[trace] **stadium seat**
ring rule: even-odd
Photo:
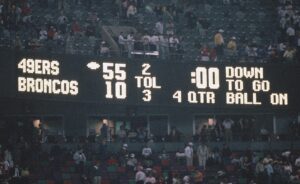
[[[73,183],[69,180],[65,180],[64,179],[63,184],[71,184]]]
[[[38,184],[47,184],[47,181],[45,180],[40,180],[39,179]]]
[[[47,184],[55,184],[55,181],[51,180],[47,180]]]

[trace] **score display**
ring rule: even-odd
[[[106,93],[105,98],[110,99],[116,98],[117,99],[126,99],[127,97],[127,86],[125,81],[126,79],[127,74],[126,73],[126,64],[124,63],[103,63],[103,74],[102,76],[105,81],[106,87]],[[114,88],[114,94],[113,91],[113,86]]]
[[[58,59],[54,60],[35,58],[22,58],[16,63],[17,74],[16,78],[17,86],[17,96],[21,97],[40,98],[100,103],[107,104],[144,105],[187,105],[211,108],[220,107],[270,107],[283,108],[291,106],[297,106],[298,100],[297,96],[299,89],[293,84],[293,80],[300,76],[298,67],[289,67],[285,65],[257,64],[203,63],[141,62],[136,61],[128,62],[106,61],[93,61],[98,67],[90,67],[91,61],[62,61]]]

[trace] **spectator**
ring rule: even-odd
[[[224,53],[224,40],[222,34],[225,31],[221,29],[219,29],[218,33],[215,34],[214,38],[214,42],[216,50],[217,58],[218,61],[221,61]]]
[[[290,62],[294,61],[295,57],[296,51],[293,47],[289,46],[285,51],[283,55],[284,60],[288,62]]]
[[[179,40],[175,35],[171,35],[169,38],[169,44],[170,54],[173,54],[174,55],[179,47]]]
[[[252,177],[251,163],[248,157],[249,156],[244,156],[243,158],[242,156],[241,162],[241,166],[242,176],[248,179],[247,180],[249,183],[250,181],[253,176]]]
[[[268,50],[268,54],[270,63],[275,63],[279,62],[280,58],[276,49],[277,48],[269,47]]]
[[[121,3],[121,15],[124,19],[126,17],[127,13],[127,9],[129,5],[129,0],[122,0]]]
[[[288,43],[282,42],[279,44],[278,43],[278,48],[277,48],[281,57],[282,57],[288,45]]]
[[[190,177],[186,175],[187,176],[184,176],[182,180],[183,182],[183,184],[191,184]]]
[[[47,32],[48,40],[53,40],[54,38],[55,33],[56,35],[56,28],[55,30],[54,26],[50,26]]]
[[[165,36],[161,35],[160,37],[159,35],[159,44],[160,52],[159,52],[162,59],[167,59],[169,54],[169,42],[167,38]]]
[[[73,155],[73,159],[77,165],[82,164],[80,163],[85,163],[86,162],[86,158],[85,154],[84,154],[82,149],[81,148],[77,150]]]
[[[204,178],[203,173],[198,170],[196,170],[194,176],[194,184],[203,184]]]
[[[210,50],[206,44],[204,44],[201,49],[200,52],[200,61],[204,61],[205,62],[210,61]]]
[[[126,16],[127,18],[131,18],[135,16],[137,12],[137,9],[134,3],[132,3],[128,6]]]
[[[208,158],[209,154],[209,150],[208,148],[203,141],[200,141],[200,143],[197,149],[197,153],[198,159],[199,167],[202,167],[205,171],[206,167],[206,162]]]
[[[7,161],[7,165],[11,168],[13,168],[14,164],[13,162],[13,158],[11,153],[9,149],[5,149],[4,154],[4,161]]]
[[[42,27],[42,28],[39,33],[40,37],[39,35],[39,40],[42,41],[47,39],[47,31],[45,27]]]
[[[20,178],[21,175],[19,166],[17,165],[16,164],[13,170],[13,177],[16,178]]]
[[[175,33],[174,29],[175,27],[173,22],[171,21],[173,20],[169,20],[166,24],[166,34],[169,35],[174,35]]]
[[[156,21],[155,27],[155,31],[159,34],[161,35],[164,34],[164,26],[161,19],[157,22]]]
[[[61,35],[61,31],[57,31],[54,33],[53,40],[56,41],[57,45],[60,46],[64,46],[64,38],[62,34]]]
[[[257,162],[255,169],[255,174],[257,183],[259,184],[263,184],[265,183],[264,181],[265,175],[264,177],[265,172],[264,172],[265,170],[263,162],[263,159],[261,158],[260,157],[259,162]]]
[[[135,33],[131,32],[127,35],[126,43],[127,45],[128,54],[128,58],[131,58],[132,57],[131,53],[134,49],[134,42],[135,42],[134,38],[134,34]]]
[[[127,137],[127,129],[126,131],[125,126],[123,123],[120,127],[120,129],[118,133],[118,136],[121,142],[125,142]]]
[[[294,166],[295,164],[296,169],[300,169],[300,155],[295,161]]]
[[[171,156],[167,153],[165,149],[163,149],[161,153],[158,155],[158,159],[159,159],[162,166],[162,168],[167,169],[168,169],[170,165],[170,160],[171,162],[170,157]]]
[[[216,136],[216,140],[219,141],[223,138],[223,132],[224,134],[223,130],[223,126],[221,122],[220,121],[216,121],[216,125],[214,127],[214,131]]]
[[[68,22],[68,18],[62,13],[61,14],[58,18],[57,21],[59,29],[63,34],[66,33],[66,27]]]
[[[136,184],[144,184],[145,178],[146,180],[146,175],[143,171],[143,168],[139,166],[137,169],[137,173],[135,174],[135,178]]]
[[[292,46],[296,45],[295,44],[295,30],[290,24],[289,26],[286,30],[286,33],[288,37],[289,44]]]
[[[189,142],[186,147],[185,146],[184,152],[186,159],[186,166],[189,168],[193,166],[193,143],[191,142]]]
[[[94,163],[93,168],[92,166],[90,173],[91,171],[90,175],[91,173],[92,182],[93,184],[97,184],[101,183],[101,175],[100,170],[99,166],[100,168],[100,164],[98,161]]]
[[[208,131],[208,125],[207,124],[203,124],[203,126],[201,128],[199,137],[200,139],[200,141],[207,141],[208,139],[209,134]]]
[[[144,51],[149,51],[150,49],[150,44],[149,46],[150,42],[150,38],[151,38],[149,34],[146,32],[145,33],[142,38],[142,40]]]
[[[144,183],[147,184],[156,184],[156,180],[151,171],[146,175],[146,177]]]
[[[174,125],[171,129],[170,136],[169,134],[170,138],[171,143],[172,142],[176,142],[180,141],[180,133],[176,127]]]
[[[271,162],[272,161],[265,161],[265,168],[267,176],[267,184],[272,184],[273,180],[272,180],[274,172]]]
[[[156,48],[152,50],[160,51],[159,50],[159,36],[156,34],[152,34],[150,37],[150,49],[152,47]]]
[[[229,52],[228,54],[231,56],[236,55],[237,50],[236,37],[232,37],[228,43],[227,46],[227,48]]]
[[[127,158],[129,157],[128,146],[125,142],[122,146],[121,150],[119,151],[118,156],[119,162],[121,166],[126,166],[127,162]]]
[[[260,134],[262,141],[268,141],[269,139],[270,134],[268,130],[266,128],[262,127],[260,130]]]
[[[78,22],[79,21],[74,20],[72,23],[71,28],[71,34],[75,35],[76,36],[81,35],[82,31],[80,26]]]
[[[255,62],[258,56],[258,49],[255,43],[251,44],[251,45],[246,47],[246,52],[250,63],[251,62]]]
[[[226,144],[223,144],[223,149],[222,147],[221,153],[222,161],[223,165],[225,165],[229,163],[230,163],[230,157],[232,153],[232,152],[228,144],[224,143]]]
[[[152,150],[147,143],[146,145],[142,150],[142,156],[146,159],[147,159],[151,158],[152,154]]]
[[[127,166],[129,170],[133,171],[136,167],[138,163],[137,159],[135,158],[135,154],[131,153],[130,156],[127,161]]]
[[[179,174],[175,173],[173,177],[172,178],[172,184],[181,184],[181,180],[180,179]],[[168,182],[168,184],[169,184],[169,183]]]
[[[204,27],[206,26],[202,24],[205,24],[205,19],[200,18],[197,20],[196,27],[196,28],[201,38],[204,38],[205,37],[207,28]]]
[[[227,143],[231,141],[232,141],[232,126],[234,123],[232,119],[228,118],[224,120],[222,124],[223,124],[225,133],[225,139]]]
[[[27,183],[29,184],[30,171],[28,167],[23,167],[25,168],[21,169],[21,173],[22,181],[24,184],[28,184]]]
[[[107,43],[104,41],[102,41],[100,45],[100,50],[99,48],[100,52],[99,53],[101,57],[110,57],[110,48],[109,48]]]
[[[108,138],[108,134],[109,128],[106,123],[103,122],[101,127],[100,130],[101,135],[102,139],[107,140]]]

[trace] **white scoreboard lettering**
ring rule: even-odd
[[[141,65],[142,69],[141,75],[133,77],[136,79],[136,87],[144,90],[142,92],[144,96],[142,98],[143,101],[147,103],[151,102],[152,98],[152,90],[159,90],[162,88],[161,85],[158,84],[158,80],[156,76],[152,75],[151,71],[150,73],[151,65],[148,63],[144,63]]]
[[[54,76],[58,76],[60,73],[60,67],[59,69],[60,63],[56,60],[51,60],[53,61],[48,60],[36,59],[28,59],[24,58],[18,63],[17,67],[21,72],[23,76],[19,76],[17,82],[18,92],[27,93],[41,93],[45,94],[64,95],[69,95],[76,96],[79,92],[79,87],[78,89],[79,83],[75,80],[68,80],[50,79],[47,77]],[[24,75],[37,76],[39,77],[33,77],[25,76]]]
[[[50,60],[32,59],[27,59],[23,58],[18,64],[18,69],[22,69],[22,73],[34,74],[39,75],[58,75],[60,71],[59,70],[59,62],[55,60],[49,61]]]
[[[196,84],[196,87],[199,89],[208,89],[206,88],[213,89],[218,89],[220,86],[220,80],[219,73],[219,69],[214,67],[209,68],[203,67],[197,67],[195,71],[196,72],[191,72],[191,82]]]
[[[265,95],[269,95],[270,105],[275,106],[284,105],[288,105],[288,97],[287,93],[281,94],[274,93],[268,94],[271,90],[271,82],[265,79],[264,71],[264,67],[245,67],[235,66],[237,67],[230,66],[226,66],[225,69],[225,74],[227,85],[226,100],[226,104],[231,105],[253,105],[260,106],[263,104],[259,98],[259,94]],[[251,89],[246,91],[245,90],[245,83],[250,83]]]

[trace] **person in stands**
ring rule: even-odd
[[[214,42],[217,56],[217,60],[220,61],[221,61],[224,54],[224,39],[222,33],[223,35],[224,31],[223,29],[219,29],[217,33],[215,34],[214,38]]]
[[[137,169],[137,171],[135,175],[135,180],[136,184],[144,184],[145,178],[146,180],[146,175],[144,171],[143,172],[143,167],[139,166]]]
[[[199,167],[202,167],[205,171],[206,167],[206,162],[208,158],[209,154],[209,150],[207,146],[205,145],[204,141],[201,141],[197,149],[198,163],[199,161]]]
[[[186,159],[186,166],[188,167],[192,167],[193,165],[193,143],[191,142],[189,142],[185,148],[184,151]]]
[[[82,148],[79,148],[73,155],[73,159],[75,162],[77,169],[79,173],[83,173],[84,167],[84,165],[86,161],[86,157],[84,153]]]

